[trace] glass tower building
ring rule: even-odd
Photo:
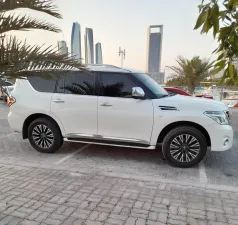
[[[150,26],[148,29],[147,48],[147,57],[146,62],[147,66],[146,71],[148,74],[158,74],[159,76],[161,65],[161,61],[162,45],[163,29],[163,25],[153,25],[155,26]]]
[[[97,43],[95,47],[96,51],[96,64],[103,64],[102,52],[102,48],[101,43]]]
[[[68,48],[66,42],[67,41],[62,40],[64,41],[58,41],[58,51],[60,55],[67,55],[68,53]]]
[[[85,64],[94,64],[94,47],[93,30],[90,28],[86,28],[85,35]]]
[[[79,23],[75,22],[73,24],[71,36],[71,53],[74,58],[79,60],[80,59],[82,58],[81,51],[81,28]]]

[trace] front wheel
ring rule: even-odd
[[[46,118],[41,118],[34,120],[30,125],[28,129],[28,137],[31,144],[37,151],[45,153],[53,153],[55,152],[62,146],[63,140],[61,133],[57,125],[52,121]]]
[[[204,157],[206,153],[207,149],[207,145],[206,140],[204,136],[200,131],[195,128],[187,126],[182,126],[173,129],[166,135],[163,142],[162,147],[163,154],[167,161],[172,165],[183,168],[191,167],[199,163]]]

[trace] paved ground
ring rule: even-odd
[[[72,225],[83,224],[108,225],[116,224],[120,225],[165,224],[206,225],[238,224],[238,116],[238,111],[233,111],[233,123],[235,134],[234,146],[230,151],[218,153],[208,153],[203,163],[196,167],[188,169],[180,169],[169,166],[165,161],[161,159],[159,151],[149,151],[66,143],[58,153],[50,155],[39,153],[32,149],[28,142],[22,140],[20,135],[12,132],[8,125],[6,118],[8,110],[7,106],[0,101],[0,225],[7,224],[27,224],[31,225],[40,224],[65,224]]]

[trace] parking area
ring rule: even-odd
[[[22,140],[21,135],[17,133],[12,132],[7,122],[8,106],[0,100],[0,156],[0,164],[5,165],[15,165],[27,167],[47,168],[65,170],[74,173],[82,173],[102,175],[108,175],[118,177],[152,180],[156,180],[165,182],[198,185],[196,186],[205,185],[220,189],[235,188],[238,186],[238,110],[231,108],[233,115],[232,120],[234,131],[234,144],[231,150],[223,152],[209,152],[204,160],[200,165],[193,168],[185,169],[174,168],[167,164],[161,157],[160,151],[154,151],[125,148],[119,148],[107,146],[86,145],[74,143],[65,143],[59,152],[52,154],[45,154],[39,153],[32,148],[27,140]]]
[[[161,157],[160,151],[152,151],[70,143],[65,143],[58,153],[52,154],[43,154],[36,151],[32,148],[27,140],[22,140],[20,134],[12,132],[7,121],[8,108],[6,104],[0,101],[0,225],[238,225],[238,186],[238,111],[233,109],[234,144],[231,150],[224,152],[216,152],[208,153],[204,161],[194,168],[182,169],[171,167]]]

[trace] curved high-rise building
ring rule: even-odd
[[[81,59],[82,55],[81,54],[81,28],[79,23],[75,22],[73,24],[71,38],[71,52],[72,56],[76,59]]]
[[[101,43],[97,43],[95,47],[96,51],[96,64],[103,64],[102,53],[102,48]]]
[[[85,64],[94,64],[94,45],[93,34],[93,30],[90,28],[86,28],[85,35]]]

